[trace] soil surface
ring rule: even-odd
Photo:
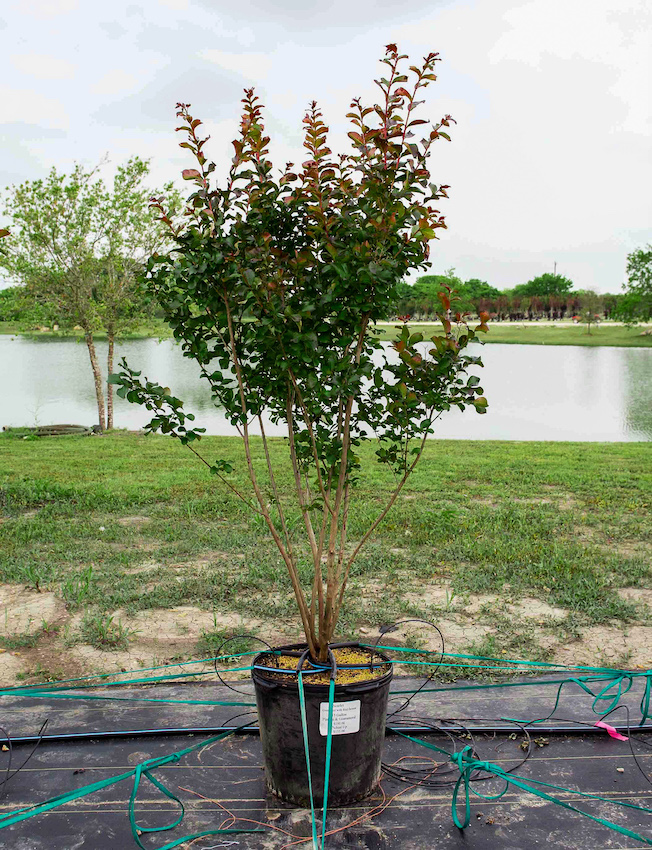
[[[214,656],[209,650],[199,651],[203,634],[210,633],[255,635],[273,646],[304,641],[299,625],[287,622],[280,625],[264,618],[249,618],[234,613],[216,614],[191,605],[141,611],[131,617],[119,609],[113,612],[113,621],[123,627],[128,637],[126,650],[88,644],[81,633],[82,613],[70,611],[54,593],[37,591],[25,585],[0,585],[0,685],[11,686],[24,682],[57,680],[101,673],[113,674]],[[577,638],[570,641],[558,625],[574,614],[565,608],[553,607],[535,598],[510,596],[508,587],[501,596],[480,593],[457,598],[446,584],[426,584],[418,594],[406,592],[405,601],[420,607],[424,617],[436,623],[442,635],[425,623],[411,622],[380,638],[379,645],[418,647],[440,653],[443,639],[446,652],[469,653],[471,648],[493,639],[493,650],[475,654],[509,658],[532,658],[531,649],[539,650],[539,659],[561,664],[652,669],[652,628],[649,615],[652,604],[652,590],[639,588],[622,588],[619,595],[639,605],[640,621],[624,625],[616,622],[577,628]],[[530,642],[518,652],[500,643],[507,633],[516,629]],[[361,622],[357,632],[362,643],[374,644],[379,632]],[[381,588],[368,587],[371,604],[375,592],[383,592]],[[235,678],[249,676],[246,672],[230,674]],[[208,659],[203,670],[213,668]]]

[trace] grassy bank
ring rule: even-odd
[[[50,339],[84,339],[83,331],[79,330],[64,331],[60,330],[54,331],[48,328],[43,330],[12,322],[0,322],[0,335],[19,335],[35,339],[43,338]],[[168,338],[172,336],[171,328],[162,323],[153,323],[135,329],[131,332],[121,335],[120,340],[154,338]],[[96,332],[93,337],[97,340],[107,340],[107,335],[103,332]]]
[[[592,328],[591,333],[587,333],[586,327],[579,325],[562,325],[551,322],[529,325],[518,323],[508,323],[490,324],[490,332],[482,337],[488,343],[556,345],[605,346],[630,347],[652,347],[652,334],[645,334],[652,326],[641,326],[630,328],[619,325],[603,325],[598,328]],[[19,334],[32,338],[82,338],[82,332],[65,333],[50,331],[29,330],[12,323],[0,322],[0,334]],[[122,337],[121,339],[170,338],[172,334],[169,327],[161,323],[137,329],[133,332]],[[413,331],[421,331],[427,336],[442,332],[442,326],[437,323],[422,323],[417,322],[409,324]],[[388,324],[377,327],[377,337],[383,340],[395,339],[398,333],[394,324]],[[97,333],[96,339],[101,340],[106,339],[106,334]]]
[[[592,327],[590,335],[584,325],[562,325],[551,322],[528,325],[520,323],[490,323],[488,333],[481,337],[487,343],[549,345],[602,346],[631,347],[652,347],[652,334],[644,334],[651,326],[642,326],[630,328],[620,325],[603,325],[597,328]],[[422,331],[426,337],[442,332],[442,326],[437,323],[409,323],[413,332]],[[397,332],[394,327],[380,326],[378,337],[382,339],[395,339]]]
[[[69,437],[34,440],[0,436],[0,578],[10,614],[0,631],[1,655],[18,677],[53,676],[197,657],[217,647],[226,634],[252,631],[270,640],[299,638],[292,594],[284,569],[264,526],[185,449],[170,438],[119,432],[104,437]],[[357,561],[340,635],[375,634],[379,625],[407,617],[426,617],[440,625],[450,650],[585,663],[652,664],[652,623],[646,601],[652,603],[651,559],[652,447],[648,444],[599,444],[430,441],[411,483]],[[391,485],[391,475],[372,462],[373,446],[362,448],[363,471],[349,528],[353,540],[377,513]],[[206,458],[222,457],[237,464],[236,479],[244,486],[243,458],[237,438],[206,437],[199,446]],[[403,634],[402,639],[435,649],[440,644],[432,629],[418,627]],[[285,462],[287,445],[273,440],[273,461]],[[300,515],[290,514],[290,526],[300,529]],[[262,473],[264,460],[258,444],[257,463]]]

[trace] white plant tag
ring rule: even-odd
[[[358,732],[360,728],[360,712],[361,700],[352,700],[354,701],[336,702],[333,705],[332,728],[332,735],[340,735]],[[322,736],[326,737],[328,733],[329,702],[322,702],[320,705],[320,724],[319,729]]]

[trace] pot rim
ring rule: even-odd
[[[335,684],[335,694],[362,692],[381,687],[390,681],[393,676],[393,662],[384,652],[351,642],[351,646],[370,651],[373,657],[377,657],[385,664],[389,665],[389,670],[377,678],[356,682]],[[298,677],[291,681],[277,679],[275,673],[269,673],[264,670],[256,670],[255,666],[261,657],[269,655],[269,650],[263,650],[255,656],[252,663],[251,676],[254,684],[264,688],[275,687],[298,691]],[[311,683],[307,677],[303,682],[305,691],[317,694],[328,693],[329,685],[321,683]],[[307,643],[298,643],[274,647],[272,651],[293,650],[307,650]],[[293,673],[292,669],[282,672]]]

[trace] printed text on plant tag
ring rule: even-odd
[[[352,700],[354,701],[338,702],[334,703],[333,708],[332,731],[332,735],[340,735],[358,732],[360,728],[360,708],[361,704],[360,700]],[[327,701],[320,703],[320,734],[327,737],[328,731],[328,721],[329,705]]]

